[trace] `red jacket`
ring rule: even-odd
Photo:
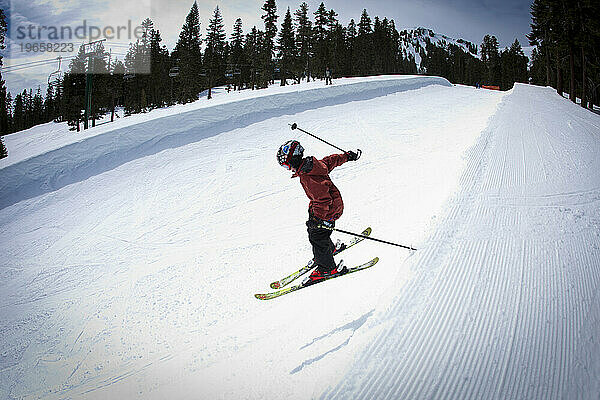
[[[340,218],[343,212],[343,202],[340,192],[330,179],[329,174],[334,168],[348,161],[347,154],[334,154],[319,160],[312,156],[304,159],[299,169],[292,177],[300,176],[300,182],[304,190],[310,201],[309,208],[309,212],[323,220],[335,221]]]

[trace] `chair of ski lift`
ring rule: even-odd
[[[231,70],[227,70],[225,73],[225,77],[229,79],[232,78],[233,78],[233,71]]]
[[[61,82],[64,75],[65,74],[61,71],[55,71],[50,74],[48,78],[48,86],[52,88],[59,86]]]
[[[135,72],[130,69],[126,69],[124,74],[123,76],[124,80],[129,81],[135,77]]]
[[[48,79],[48,86],[53,87],[55,87],[59,85],[64,74],[61,70],[61,65],[62,57],[58,56],[60,57],[57,58],[59,62],[57,70],[49,74]]]
[[[171,78],[178,76],[179,72],[179,67],[177,66],[173,66],[175,67],[171,67],[169,71],[169,77],[173,77]]]

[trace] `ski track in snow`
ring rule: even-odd
[[[275,396],[293,398],[396,399],[400,398],[513,399],[595,398],[600,391],[600,343],[597,332],[600,325],[600,242],[599,118],[544,89],[520,85],[507,94],[464,87],[427,86],[427,78],[419,78],[400,90],[325,100],[328,89],[313,92],[310,103],[319,108],[274,113],[271,99],[248,101],[256,114],[232,129],[215,130],[203,139],[156,140],[111,166],[98,162],[99,170],[74,181],[0,209],[0,248],[5,256],[0,268],[0,398],[260,399]],[[298,182],[276,165],[274,152],[287,138],[298,137],[309,153],[321,157],[332,153],[328,146],[287,128],[290,121],[345,148],[364,150],[361,160],[338,167],[331,175],[344,196],[345,212],[337,226],[356,231],[372,225],[373,236],[418,247],[414,253],[365,241],[342,256],[348,266],[378,256],[382,260],[372,269],[266,302],[255,301],[253,294],[268,289],[268,283],[296,269],[311,256],[304,225],[307,202]],[[205,111],[185,108],[188,122]],[[260,117],[258,105],[271,109]]]
[[[383,328],[355,359],[351,370],[339,383],[324,393],[321,398],[401,399],[597,399],[600,388],[598,325],[600,270],[600,118],[553,94],[551,90],[518,85],[503,101],[486,130],[468,155],[467,165],[461,179],[461,190],[449,203],[444,217],[431,237],[409,262],[415,276],[375,319]]]

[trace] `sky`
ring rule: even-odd
[[[193,4],[192,0],[0,0],[0,5],[9,16],[8,48],[3,51],[5,67],[40,60],[51,60],[63,55],[61,71],[68,67],[68,56],[74,55],[82,41],[73,34],[62,43],[72,43],[75,53],[69,52],[70,48],[63,48],[61,52],[46,52],[32,51],[31,44],[39,41],[35,31],[26,31],[27,26],[47,27],[41,36],[48,37],[50,27],[70,27],[74,30],[83,26],[89,33],[90,25],[101,29],[114,28],[111,32],[131,25],[131,29],[119,30],[120,36],[108,41],[106,46],[115,56],[122,59],[131,37],[135,41],[134,28],[149,16],[160,31],[164,42],[170,50],[174,47],[185,18]],[[461,38],[479,45],[486,34],[497,36],[501,49],[510,46],[517,38],[528,55],[528,42],[525,36],[530,30],[530,0],[398,0],[394,1],[374,0],[323,0],[327,9],[334,9],[341,23],[346,26],[351,19],[359,20],[362,10],[366,9],[372,19],[377,16],[394,20],[397,30],[418,27],[424,27],[456,39]],[[264,29],[261,10],[264,0],[197,0],[203,35],[216,6],[220,8],[229,37],[235,19],[239,17],[243,22],[244,32],[248,32],[253,26]],[[9,91],[14,94],[28,88],[46,87],[49,74],[58,69],[58,61],[29,68],[2,71]],[[303,0],[276,0],[280,25],[288,6],[293,13]],[[306,0],[312,17],[322,0]]]

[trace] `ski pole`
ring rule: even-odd
[[[336,146],[317,136],[309,132],[298,127],[296,123],[292,123],[294,124],[287,124],[290,125],[292,130],[298,129],[298,130],[311,136],[341,151],[344,153],[348,153],[348,152]],[[359,154],[359,158],[362,153],[363,152],[359,149],[357,151]]]
[[[409,246],[402,245],[395,243],[378,239],[347,231],[340,229],[324,226],[326,225],[319,225],[320,228],[322,228],[347,234],[359,237],[365,239],[367,239],[379,242],[386,244],[393,245],[399,247],[404,248],[415,251],[418,250],[414,248]]]

